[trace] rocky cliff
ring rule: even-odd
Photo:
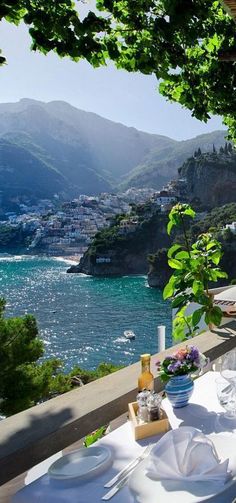
[[[218,153],[212,153],[202,154],[198,156],[189,158],[179,170],[180,178],[186,178],[187,188],[187,194],[190,201],[198,201],[207,209],[236,201],[236,154],[234,151],[225,153],[222,148],[222,152]]]
[[[171,274],[171,270],[168,264],[167,249],[161,247],[156,253],[152,255],[152,254],[148,256],[149,269],[148,274],[148,283],[150,287],[161,288],[162,290],[167,283],[169,279]]]
[[[118,226],[114,226],[108,230],[102,231],[96,236],[93,243],[82,258],[79,264],[70,268],[68,272],[84,273],[96,276],[112,276],[134,274],[147,274],[149,267],[147,259],[148,255],[155,253],[157,249],[169,246],[170,240],[166,232],[166,227],[167,217],[157,211],[148,219],[143,219],[137,226],[136,230],[125,234],[121,234]]]

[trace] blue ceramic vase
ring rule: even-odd
[[[185,375],[175,376],[171,377],[165,387],[166,394],[171,404],[174,408],[178,408],[186,406],[193,392],[194,384],[192,378],[187,374]]]

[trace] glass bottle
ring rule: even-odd
[[[154,377],[150,370],[150,366],[151,356],[150,354],[144,354],[142,355],[141,356],[141,373],[138,379],[138,390],[139,392],[145,389],[151,391],[153,391],[154,387]]]

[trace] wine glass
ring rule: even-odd
[[[228,382],[228,381],[221,377],[220,377],[216,379],[216,390],[218,399],[221,406],[225,409],[224,418],[229,419],[236,419],[236,394],[234,386]]]
[[[236,392],[236,348],[231,351],[225,354],[222,360],[221,369],[221,373],[222,377],[228,381],[234,388],[235,394]]]

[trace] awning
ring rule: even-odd
[[[232,315],[236,315],[236,285],[235,287],[229,288],[214,296],[214,305],[216,305],[220,307],[222,311],[227,313],[228,314]]]
[[[229,15],[231,15],[236,21],[236,0],[223,0],[223,2],[222,2],[225,8]]]

